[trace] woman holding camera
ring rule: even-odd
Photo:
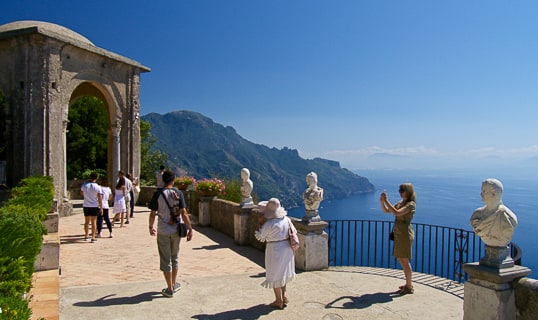
[[[416,195],[412,183],[404,183],[399,186],[399,192],[401,199],[398,203],[392,205],[385,192],[381,192],[380,201],[381,207],[384,212],[395,215],[394,236],[394,242],[393,255],[401,265],[406,279],[405,285],[399,286],[398,294],[411,294],[415,292],[412,283],[412,268],[410,262],[412,255],[412,245],[414,238],[414,231],[411,224],[416,208]]]

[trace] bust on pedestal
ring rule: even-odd
[[[323,189],[317,186],[317,173],[311,172],[305,177],[308,187],[303,193],[303,199],[306,211],[304,216],[301,220],[297,219],[292,219],[297,230],[300,244],[296,254],[296,267],[302,270],[320,270],[328,267],[328,242],[327,235],[323,230],[328,224],[320,219],[318,209],[323,198]]]
[[[250,179],[250,173],[249,169],[245,168],[242,168],[241,173],[242,184],[241,186],[242,202],[240,203],[240,207],[245,208],[253,208],[254,206],[253,199],[251,195],[251,193],[253,189],[253,183]]]
[[[487,179],[482,182],[481,196],[486,205],[475,210],[470,219],[470,223],[476,233],[485,244],[485,256],[481,258],[479,263],[468,263],[464,265],[464,270],[470,275],[470,279],[465,283],[464,291],[464,319],[516,319],[516,314],[515,300],[512,282],[531,273],[530,269],[514,265],[514,261],[510,256],[510,250],[509,245],[515,229],[518,223],[516,215],[507,207],[503,204],[501,199],[503,190],[503,184],[498,179]]]
[[[318,178],[316,172],[309,172],[306,177],[306,181],[308,186],[306,190],[304,191],[302,196],[305,207],[305,215],[302,221],[313,222],[321,221],[318,210],[321,202],[323,199],[323,189],[318,186]]]

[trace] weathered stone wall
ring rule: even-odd
[[[243,209],[236,203],[220,199],[214,199],[210,205],[210,211],[211,227],[233,238],[235,237],[234,220],[236,215],[243,213]],[[243,230],[248,234],[247,241],[244,245],[248,245],[263,250],[265,249],[265,243],[259,242],[254,235],[257,225],[257,219],[259,212],[257,208],[248,210],[247,226],[247,230]]]
[[[521,320],[533,320],[538,318],[538,280],[529,278],[522,278],[514,284],[516,305],[517,311],[517,315],[516,319]]]
[[[229,236],[233,238],[234,236],[234,218],[235,214],[239,214],[241,211],[239,204],[229,201],[220,199],[216,199],[210,202],[210,215],[211,227],[224,233]]]

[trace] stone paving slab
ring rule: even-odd
[[[114,229],[114,238],[101,238],[94,244],[83,241],[83,218],[81,214],[61,218],[60,225],[61,239],[60,320],[109,319],[321,319],[325,320],[342,319],[463,319],[463,286],[441,278],[420,274],[414,274],[416,294],[401,296],[394,294],[395,289],[404,282],[401,270],[350,267],[299,273],[297,279],[288,285],[290,302],[284,310],[275,310],[266,305],[274,299],[272,290],[259,286],[264,279],[263,252],[253,248],[236,245],[231,238],[208,227],[197,227],[192,241],[181,243],[179,279],[183,288],[172,298],[165,298],[159,293],[164,286],[162,274],[158,269],[158,256],[155,238],[149,236],[148,225],[149,211],[142,207],[136,207],[135,217],[127,227]]]
[[[463,319],[463,299],[424,285],[415,284],[416,294],[400,296],[394,293],[394,288],[402,283],[401,279],[346,270],[305,272],[298,274],[297,280],[287,284],[290,301],[285,310],[275,310],[266,305],[273,300],[272,290],[260,287],[264,274],[249,274],[197,277],[189,277],[182,282],[182,289],[172,298],[165,298],[159,293],[164,284],[161,280],[94,286],[74,287],[62,289],[61,296],[61,319],[191,319],[320,319],[324,320],[345,319]]]

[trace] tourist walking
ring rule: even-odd
[[[280,205],[280,201],[276,198],[272,198],[268,201],[263,201],[258,204],[260,208],[260,216],[258,220],[258,226],[254,236],[261,242],[266,242],[265,257],[266,280],[261,285],[266,288],[273,288],[275,296],[275,301],[269,304],[272,308],[283,309],[289,301],[286,292],[286,284],[296,278],[295,267],[295,257],[289,241],[289,228],[295,228],[287,216],[287,212]]]
[[[114,224],[119,218],[120,222],[120,228],[122,228],[124,223],[124,216],[127,213],[126,208],[126,195],[125,178],[119,178],[117,184],[115,188],[114,199],[114,205],[113,209],[114,213]]]
[[[104,176],[100,181],[100,185],[102,192],[102,214],[99,215],[97,219],[97,237],[100,238],[103,225],[103,219],[106,224],[109,231],[109,238],[113,238],[112,228],[112,224],[109,217],[109,203],[112,199],[112,191],[108,184],[108,179]]]
[[[125,188],[125,201],[126,211],[125,220],[126,218],[125,224],[129,224],[130,222],[131,202],[131,192],[133,189],[133,185],[131,180],[127,177],[126,177],[124,172],[120,170],[118,173],[118,179],[124,178]]]
[[[102,191],[100,186],[96,182],[98,178],[98,174],[95,172],[90,173],[90,181],[84,183],[81,187],[81,194],[83,197],[83,211],[85,220],[84,224],[85,240],[88,241],[90,240],[89,231],[89,225],[91,222],[91,243],[97,242],[96,237],[97,232],[96,228],[97,222],[97,218],[102,212]]]
[[[414,238],[414,231],[411,222],[415,213],[416,207],[416,195],[412,183],[404,183],[399,186],[399,192],[401,200],[393,206],[384,191],[381,193],[380,200],[381,207],[384,212],[393,214],[395,217],[395,222],[393,231],[394,239],[393,255],[401,265],[405,276],[406,281],[405,285],[399,286],[398,294],[411,294],[415,292],[412,283],[412,269],[410,261],[412,257],[412,246]]]
[[[129,196],[130,196],[128,213],[130,218],[134,218],[135,195],[135,189],[138,185],[138,180],[135,176],[134,179],[131,173],[127,173],[126,178],[131,181],[132,185],[131,189],[129,192]]]
[[[162,176],[165,170],[165,166],[164,165],[160,165],[159,171],[156,172],[156,184],[158,188],[162,188],[166,185],[165,184],[163,181]]]
[[[160,269],[163,273],[167,287],[161,291],[162,295],[171,298],[181,287],[177,280],[179,264],[178,258],[179,254],[180,237],[177,230],[178,224],[182,221],[188,228],[186,239],[190,241],[193,235],[192,227],[182,192],[173,187],[175,176],[173,172],[169,171],[164,171],[162,176],[165,187],[156,191],[153,196],[148,206],[151,211],[149,218],[149,232],[151,236],[156,236],[159,256],[160,260]],[[179,217],[173,214],[174,206],[178,207],[180,212]],[[153,227],[157,216],[157,230]]]

